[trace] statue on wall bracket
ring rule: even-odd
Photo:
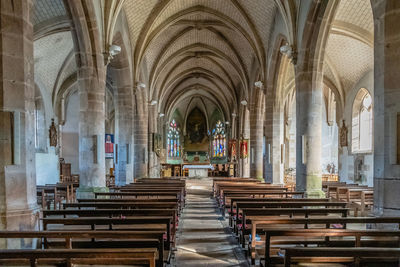
[[[345,120],[343,120],[342,125],[342,127],[340,129],[340,146],[343,147],[347,147],[348,145],[348,141],[347,136],[348,134],[348,130],[345,124]]]
[[[49,129],[49,136],[50,142],[50,146],[56,147],[57,145],[57,130],[55,126],[54,119],[52,119],[51,125]]]

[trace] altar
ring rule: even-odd
[[[200,164],[196,165],[192,164],[190,165],[185,165],[183,166],[183,170],[188,169],[189,171],[188,176],[191,177],[208,177],[208,171],[209,169],[214,170],[214,169],[213,165],[209,164]]]

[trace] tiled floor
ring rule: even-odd
[[[219,213],[215,202],[211,196],[212,182],[208,177],[203,179],[187,179],[187,202],[180,221],[180,229],[178,233],[177,250],[175,254],[175,258],[172,262],[171,266],[219,266],[249,266],[236,240],[231,234],[226,221],[223,220]]]

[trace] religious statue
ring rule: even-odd
[[[56,147],[57,145],[57,130],[55,126],[54,119],[52,119],[52,121],[49,131],[50,146],[52,146]]]
[[[345,120],[343,120],[342,127],[340,129],[340,146],[343,147],[347,147],[348,145],[347,134],[348,136],[348,130],[345,124]]]

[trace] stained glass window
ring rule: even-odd
[[[171,157],[180,157],[180,130],[175,120],[172,120],[169,125],[169,128],[167,136],[167,146],[168,156]]]
[[[220,121],[218,121],[215,128],[214,128],[212,132],[213,136],[213,140],[212,144],[213,150],[213,157],[225,157],[226,155],[226,139],[225,128],[224,124]]]

